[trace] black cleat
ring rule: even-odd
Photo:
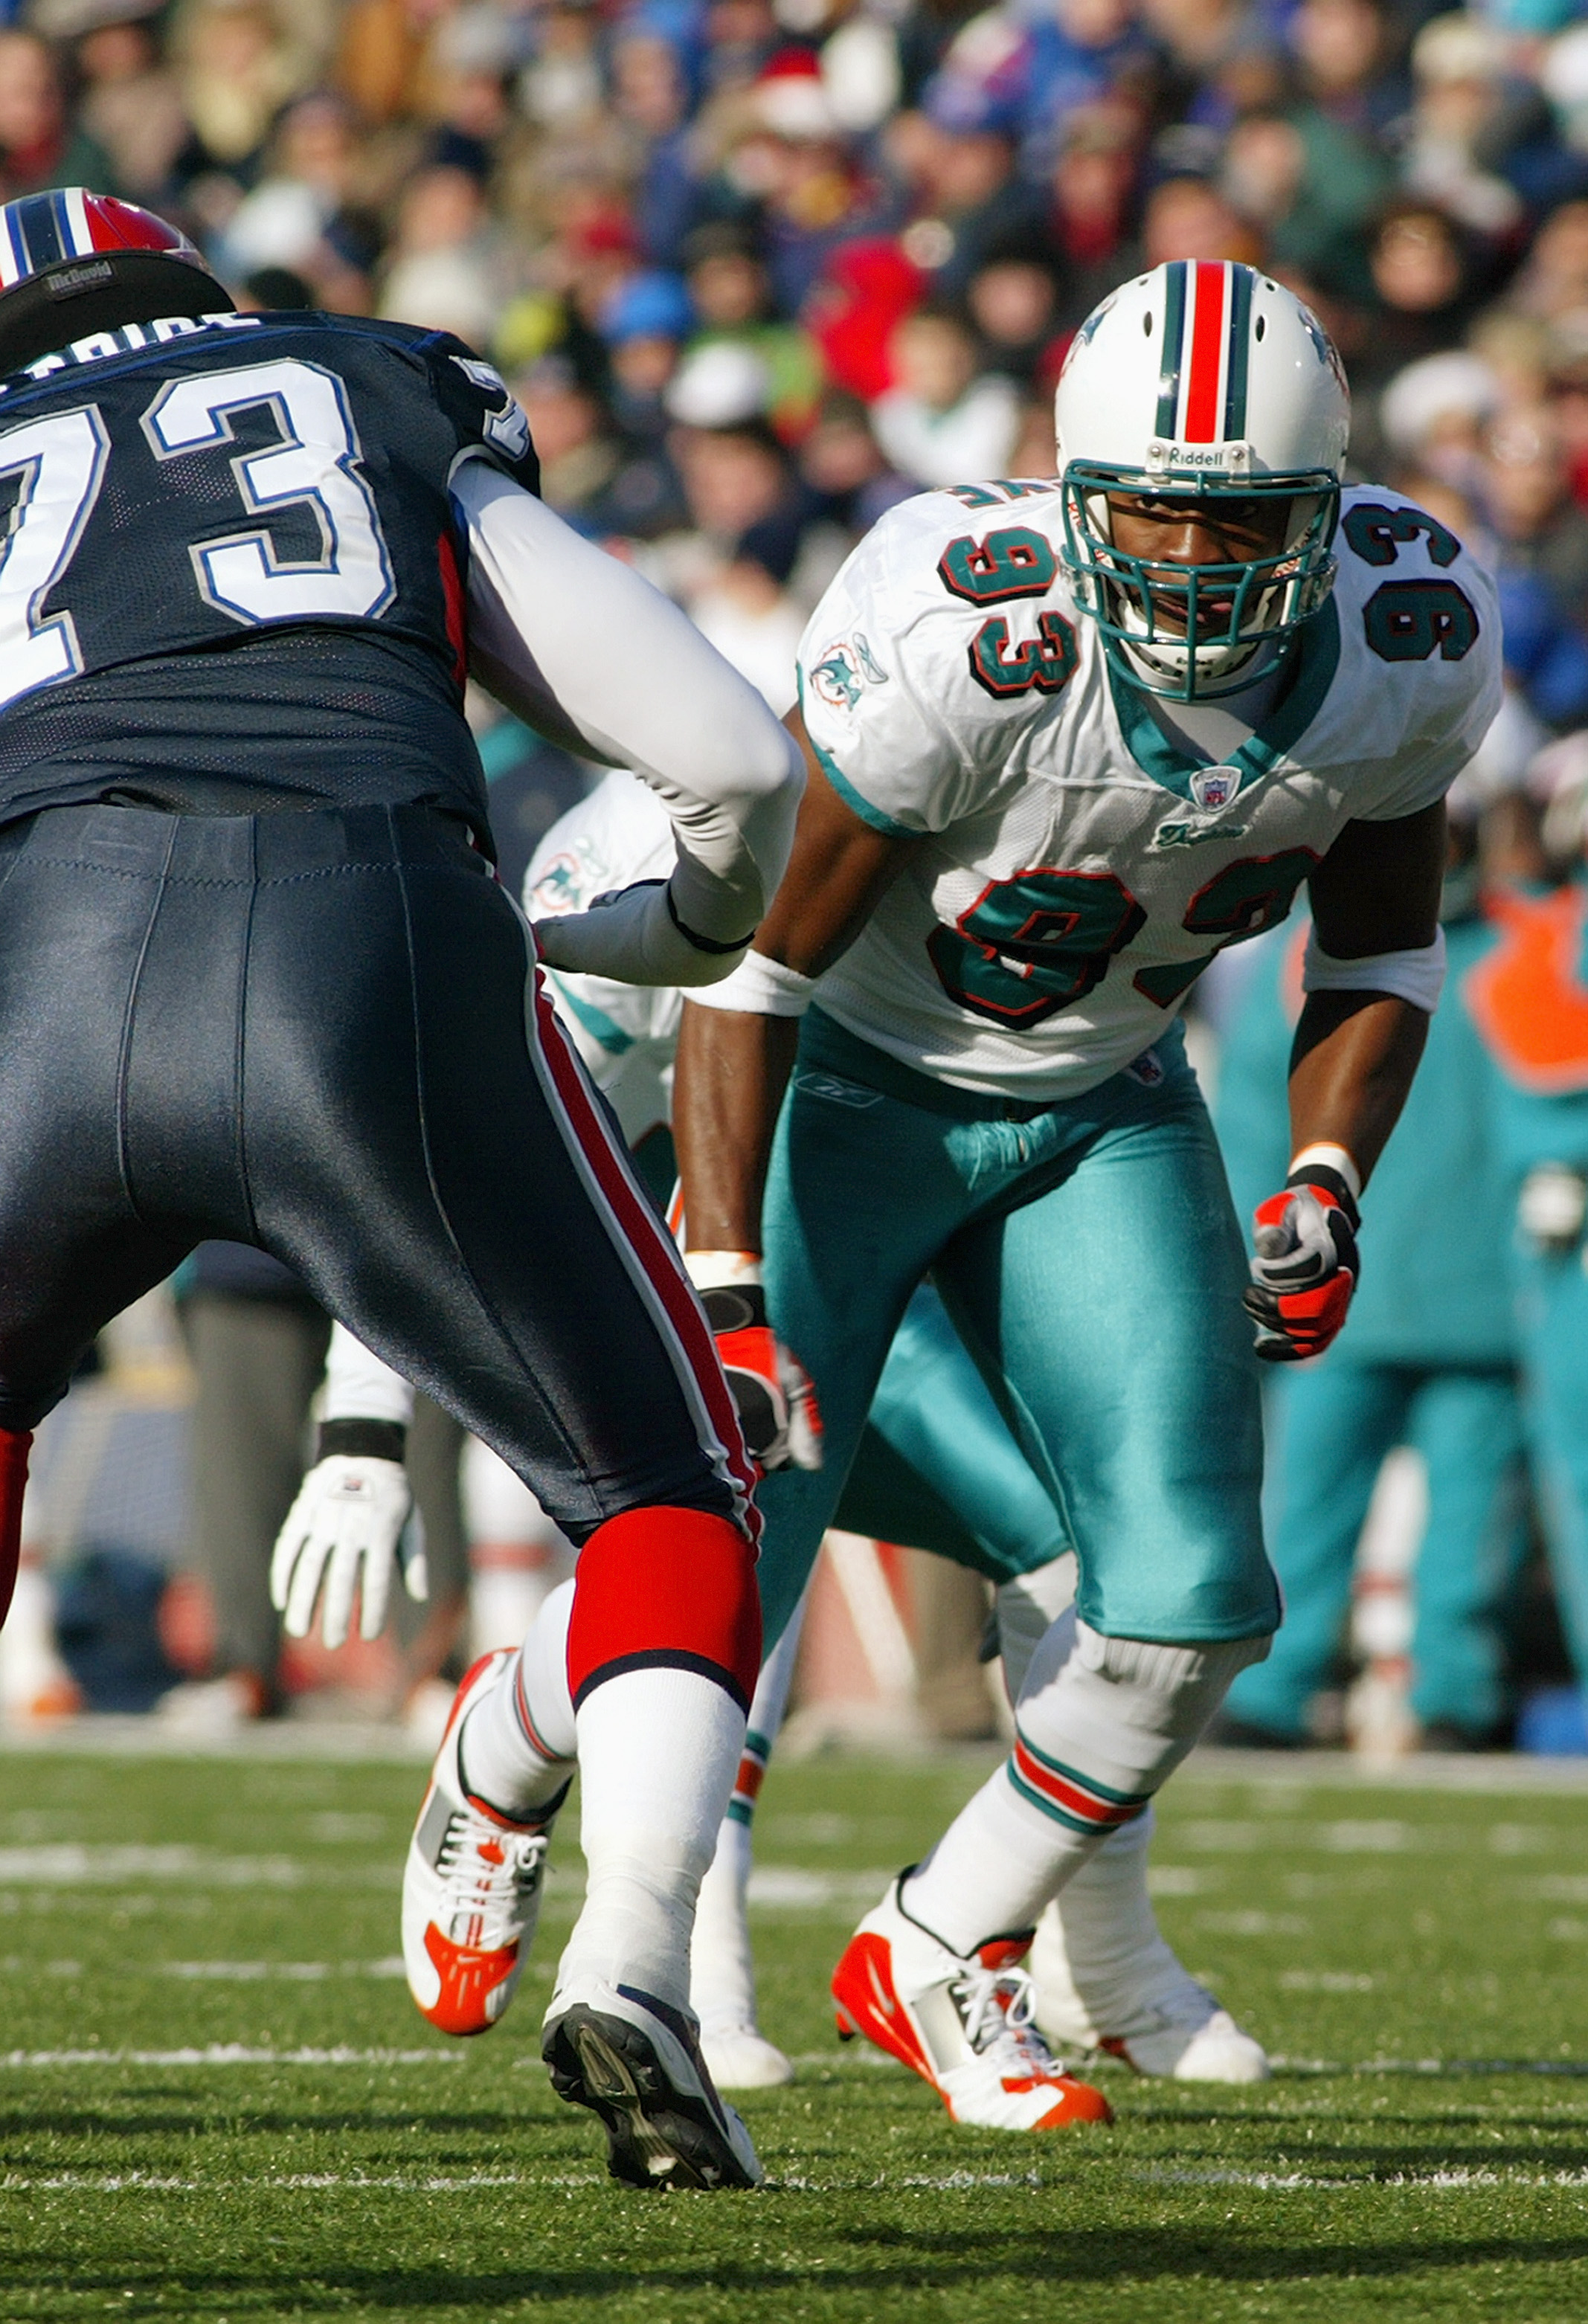
[[[593,1982],[582,1995],[577,1987],[556,1997],[545,2024],[541,2051],[558,2095],[596,2113],[607,2133],[609,2175],[633,2187],[704,2190],[758,2187],[765,2178],[748,2133],[737,2113],[718,2097],[701,2056],[695,2025],[683,2013],[638,1988]]]

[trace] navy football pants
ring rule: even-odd
[[[669,1237],[635,1184],[622,1141],[532,984],[527,928],[457,823],[419,807],[189,816],[103,805],[51,808],[0,832],[0,1429],[30,1429],[58,1400],[95,1333],[208,1236],[253,1242],[277,1256],[360,1338],[502,1453],[576,1542],[620,1512],[662,1504],[744,1520],[750,1471],[709,1334]]]

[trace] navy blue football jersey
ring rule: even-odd
[[[463,715],[467,540],[448,497],[458,462],[483,455],[531,491],[539,475],[523,414],[495,374],[451,336],[359,318],[291,313],[131,326],[83,341],[0,384],[0,823],[52,804],[101,798],[207,812],[328,805],[433,803],[462,815],[488,844],[484,779]]]

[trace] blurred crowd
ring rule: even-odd
[[[1271,269],[1314,304],[1343,350],[1355,397],[1357,471],[1404,488],[1481,546],[1502,573],[1515,707],[1496,781],[1588,715],[1588,32],[1573,0],[1496,0],[1483,14],[1443,12],[1421,0],[28,0],[0,42],[0,189],[88,181],[179,216],[246,304],[322,306],[452,328],[504,371],[529,410],[554,506],[637,560],[782,707],[799,624],[856,532],[909,491],[1051,466],[1050,392],[1070,336],[1100,295],[1133,270],[1171,257],[1243,259]]]
[[[794,699],[794,650],[807,616],[854,541],[890,504],[922,488],[1052,470],[1052,390],[1071,337],[1099,297],[1135,271],[1168,259],[1241,259],[1269,269],[1313,305],[1341,346],[1354,394],[1353,475],[1410,495],[1491,565],[1501,586],[1509,690],[1501,717],[1463,784],[1452,913],[1482,924],[1471,960],[1507,933],[1480,894],[1575,895],[1588,781],[1588,11],[1575,0],[1506,0],[1454,14],[1435,0],[27,0],[0,32],[0,198],[71,182],[127,195],[183,223],[245,307],[363,312],[452,330],[499,366],[528,410],[551,505],[666,589],[780,712]],[[1502,1737],[1514,1713],[1518,1594],[1545,1498],[1514,1490],[1505,1525],[1469,1509],[1465,1602],[1448,1619],[1488,1641],[1413,1719],[1463,1743]],[[258,1415],[263,1388],[227,1387],[224,1304],[254,1298],[294,1343],[278,1466],[253,1528],[290,1492],[324,1320],[296,1308],[291,1284],[230,1281],[224,1262],[187,1287],[189,1344],[215,1396]],[[1323,1519],[1276,1507],[1277,1538],[1335,1576],[1314,1600],[1311,1662],[1251,1687],[1243,1715],[1259,1738],[1316,1736],[1361,1513],[1351,1486],[1345,1585]],[[586,773],[481,697],[472,702],[509,882]],[[1498,1323],[1484,1340],[1379,1347],[1381,1369],[1502,1372],[1514,1389],[1519,1346]],[[1251,973],[1201,996],[1204,1062],[1241,1055],[1242,1009],[1283,1012],[1279,946],[1263,1001]],[[1498,1177],[1488,1235],[1492,1307],[1534,1295],[1501,1282],[1516,1206]],[[1583,1581],[1565,1627],[1588,1667],[1588,1477],[1574,1517]],[[1417,1441],[1417,1411],[1385,1390],[1362,1443]],[[1588,1082],[1588,991],[1555,1090]],[[1570,1136],[1515,1165],[1587,1179]],[[1496,1435],[1494,1479],[1523,1458],[1516,1419]],[[1436,1119],[1415,1140],[1429,1170],[1454,1151]],[[1582,1210],[1536,1244],[1576,1252]],[[1558,1639],[1534,1661],[1568,1678]]]

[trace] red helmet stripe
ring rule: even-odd
[[[1222,376],[1226,344],[1226,309],[1229,268],[1223,263],[1198,262],[1193,268],[1194,297],[1190,360],[1186,391],[1183,441],[1209,444],[1218,438]]]

